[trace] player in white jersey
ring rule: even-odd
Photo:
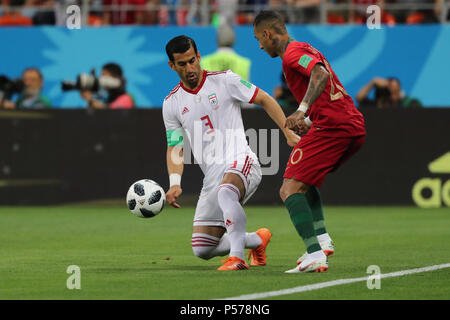
[[[261,170],[257,157],[248,146],[240,110],[240,101],[254,103],[262,106],[269,115],[282,129],[289,145],[294,146],[300,138],[284,126],[286,119],[282,110],[275,100],[262,90],[243,80],[231,71],[219,72],[212,72],[201,69],[200,62],[201,58],[193,39],[185,36],[180,36],[170,40],[166,47],[170,67],[178,74],[181,80],[165,99],[163,105],[163,116],[168,140],[167,159],[170,187],[166,194],[167,201],[176,208],[180,207],[177,201],[182,192],[181,185],[181,177],[183,170],[183,135],[189,141],[194,157],[204,173],[203,187],[196,207],[193,227],[192,246],[195,255],[204,259],[229,254],[229,259],[217,270],[244,270],[250,268],[244,259],[244,249],[249,248],[252,256],[251,265],[257,266],[266,264],[265,249],[272,235],[268,229],[262,228],[252,233],[246,233],[246,217],[242,206],[255,192],[262,178]]]

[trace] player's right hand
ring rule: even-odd
[[[304,119],[301,119],[297,124],[297,126],[296,133],[300,135],[301,136],[305,135],[309,130],[309,126],[306,123]]]
[[[178,197],[182,194],[182,191],[181,186],[177,185],[173,185],[167,192],[166,195],[166,199],[169,204],[176,208],[180,208],[181,206],[176,202]]]
[[[298,124],[300,120],[304,118],[304,114],[305,115],[303,111],[296,111],[288,117],[287,117],[285,125],[285,128],[288,128],[294,131],[295,132],[297,132],[298,128]]]

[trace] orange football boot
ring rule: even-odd
[[[256,248],[254,249],[250,249],[248,259],[252,258],[250,264],[252,266],[265,266],[266,264],[266,248],[270,241],[272,235],[269,229],[265,228],[262,228],[255,231],[262,240],[261,244]]]
[[[249,268],[248,264],[243,260],[237,257],[232,256],[221,260],[225,263],[224,264],[216,270],[223,271],[244,270],[248,270]]]

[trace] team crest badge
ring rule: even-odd
[[[219,105],[218,107],[218,101],[217,97],[215,93],[212,94],[208,96],[209,100],[209,101],[211,105],[214,110],[218,109]]]

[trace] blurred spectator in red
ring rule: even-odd
[[[399,22],[409,24],[432,23],[438,23],[440,16],[439,6],[440,0],[391,0],[393,3],[404,4],[408,6],[402,10],[398,10],[394,13]],[[421,8],[420,6],[424,4],[430,5],[430,8]]]
[[[4,13],[0,18],[0,26],[27,26],[32,25],[32,19],[21,14],[21,10],[25,4],[25,0],[2,0],[1,3],[5,8]]]
[[[158,0],[160,1],[157,1],[160,6],[157,12],[157,18],[158,24],[162,26],[166,26],[170,24],[170,11],[169,7],[165,1]]]
[[[391,13],[387,12],[384,8],[385,0],[351,0],[350,5],[348,22],[351,23],[361,24],[365,24],[368,16],[367,11],[367,7],[371,5],[376,5],[380,7],[381,11],[381,23],[392,26],[396,24],[396,19]]]
[[[88,26],[103,26],[103,12],[101,8],[102,4],[103,4],[103,0],[88,0],[89,6],[89,10],[86,22]],[[68,16],[66,12],[68,6],[73,5],[81,5],[86,2],[83,0],[58,0],[55,6],[56,20],[56,25],[65,25],[67,20]]]
[[[145,10],[146,0],[103,0],[103,5],[108,6],[114,6],[113,8],[107,9],[103,12],[103,24],[110,25],[108,24],[117,25],[142,24],[144,21],[144,14]],[[125,6],[142,6],[142,9],[127,10]]]
[[[177,4],[178,6],[177,10],[176,11],[176,15],[175,20],[176,18],[176,24],[179,26],[183,26],[187,24],[187,17],[189,9],[190,4],[189,0],[178,0]]]
[[[200,8],[201,4],[197,4],[197,0],[149,0],[149,2],[155,5],[155,10],[153,10],[153,24],[158,24],[162,26],[173,25],[171,24],[182,26],[189,24],[196,24],[198,21],[192,22],[193,16],[200,12]]]
[[[349,10],[344,10],[340,9],[342,10],[329,10],[327,13],[327,20],[328,24],[344,24],[348,21],[346,19],[348,11]],[[330,2],[334,4],[339,4],[348,3],[348,1],[346,0],[327,0]]]

